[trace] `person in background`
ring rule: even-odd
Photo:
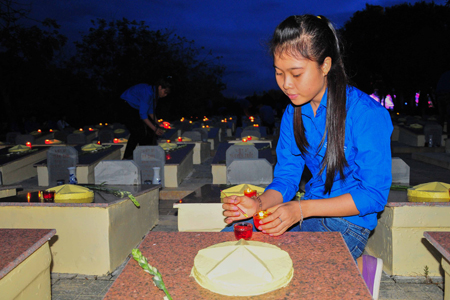
[[[66,119],[66,115],[63,115],[61,119],[57,121],[57,129],[62,132],[64,132],[66,128],[68,128],[71,126],[67,123]]]
[[[137,145],[156,145],[157,136],[163,135],[164,131],[160,128],[155,115],[156,103],[158,99],[166,97],[170,93],[172,86],[172,76],[167,77],[159,80],[155,86],[143,83],[135,85],[126,90],[121,96],[122,102],[121,109],[122,121],[130,132],[130,136],[125,150],[123,159],[132,159],[134,150]]]
[[[258,229],[271,236],[278,236],[287,231],[340,232],[364,279],[374,299],[378,298],[383,260],[363,254],[370,233],[377,225],[377,213],[384,210],[392,181],[390,139],[393,128],[388,111],[368,95],[349,85],[342,58],[342,49],[334,27],[328,19],[322,16],[299,15],[287,18],[276,29],[270,44],[278,86],[291,100],[283,115],[277,149],[277,161],[273,181],[260,196],[252,198],[241,196],[230,196],[223,199],[225,221],[229,224],[246,218],[238,210],[237,205],[250,216],[261,210],[268,210],[272,214],[263,219]],[[304,196],[299,199],[295,198],[305,165],[311,171],[312,177],[306,185]],[[224,231],[233,230],[231,225]]]

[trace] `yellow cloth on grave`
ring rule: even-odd
[[[254,143],[248,142],[239,142],[235,143],[235,145],[239,145],[250,146],[254,146]]]
[[[250,188],[252,190],[256,190],[258,194],[262,194],[264,192],[265,188],[260,187],[250,184],[239,184],[241,185],[237,185],[224,190],[220,193],[220,197],[222,200],[225,196],[224,193],[228,196],[235,195],[240,196],[244,196],[244,191],[248,188]]]
[[[192,141],[192,139],[187,137],[182,137],[182,141],[185,142]]]
[[[17,153],[29,151],[31,149],[27,146],[23,145],[18,145],[14,146],[8,149],[8,152],[13,153]]]
[[[408,201],[411,202],[450,202],[450,184],[445,183],[441,182],[430,182],[428,183],[420,184],[408,189],[407,191]]]
[[[114,132],[116,134],[121,134],[125,132],[125,129],[119,128],[117,129],[115,129]]]
[[[419,124],[415,123],[413,124],[412,124],[409,126],[410,128],[419,129],[423,128],[423,126]]]
[[[87,144],[81,147],[81,150],[84,151],[94,151],[99,150],[103,148],[102,146],[97,144],[91,143],[92,144]]]
[[[256,241],[247,241],[241,238],[239,241],[225,242],[216,244],[199,251],[194,259],[194,265],[192,269],[191,274],[199,285],[206,289],[219,294],[231,296],[245,296],[260,295],[287,286],[293,277],[294,271],[292,260],[287,252],[274,245]]]
[[[165,150],[165,151],[175,149],[177,146],[177,144],[173,143],[160,143],[159,146]]]
[[[128,141],[128,139],[124,138],[118,138],[118,143],[127,143]]]
[[[50,140],[45,140],[45,144],[60,144],[63,142],[57,139],[48,139]]]
[[[94,192],[88,188],[77,185],[69,184],[62,185],[47,189],[48,190],[55,190],[55,203],[89,203],[93,202],[94,196]]]

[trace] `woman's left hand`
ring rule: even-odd
[[[299,203],[298,201],[291,201],[289,202],[283,203],[270,208],[267,211],[271,212],[271,215],[261,220],[261,225],[258,229],[262,230],[262,232],[270,235],[271,236],[278,236],[282,234],[289,228],[294,224],[300,221],[301,215]]]

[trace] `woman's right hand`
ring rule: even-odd
[[[241,196],[231,195],[231,196],[223,198],[223,203],[222,207],[224,210],[223,215],[226,217],[225,222],[229,224],[235,221],[251,218],[257,211],[258,204],[256,200],[245,196]],[[248,217],[244,216],[237,206],[241,209],[246,213]]]

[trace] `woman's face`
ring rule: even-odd
[[[296,57],[282,53],[275,53],[274,60],[275,74],[277,83],[281,89],[290,99],[294,105],[302,105],[311,101],[311,104],[315,113],[318,106],[326,89],[326,76],[331,66],[331,58],[327,57],[321,67],[317,62],[305,58],[300,55]]]

